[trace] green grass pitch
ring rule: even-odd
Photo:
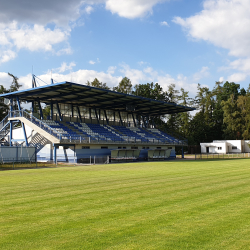
[[[63,167],[44,169],[13,170],[0,172],[0,249],[47,249],[184,249],[250,249],[250,160],[246,159],[234,160],[184,161],[151,162],[86,166]]]

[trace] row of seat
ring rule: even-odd
[[[50,120],[43,120],[46,124],[64,136],[69,137],[89,137],[93,140],[115,141],[119,141],[152,142],[156,141],[161,142],[172,144],[179,144],[181,141],[166,133],[159,130],[155,128],[151,129],[131,127],[118,126],[114,126],[98,124],[83,123],[71,122],[62,122]]]

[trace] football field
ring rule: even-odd
[[[211,160],[205,161],[179,160],[173,161],[81,166],[0,171],[0,249],[90,249],[221,249],[250,249],[250,159],[231,159],[229,160]]]

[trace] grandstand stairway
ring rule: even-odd
[[[8,120],[9,116],[7,115],[0,123],[0,140],[1,140],[9,134],[10,130],[10,121]],[[19,124],[19,122],[13,122],[13,129],[16,129]]]
[[[43,136],[38,133],[36,133],[32,138],[30,142],[29,141],[29,146],[31,146],[36,147],[37,151],[37,154],[46,144],[50,144],[52,142],[50,141]]]

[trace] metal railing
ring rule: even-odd
[[[207,160],[216,159],[225,159],[242,158],[250,158],[250,153],[246,152],[248,153],[215,153],[210,153],[192,154],[185,154],[184,158],[187,159],[200,160],[204,160],[209,159]],[[181,158],[179,157],[178,157],[176,158]]]
[[[9,122],[8,117],[9,119],[9,115],[7,115],[0,123],[0,132]]]
[[[44,130],[48,133],[60,140],[61,140],[62,136],[61,133],[58,132],[42,121],[35,117],[30,113],[27,112],[23,110],[19,111],[20,110],[16,110],[14,111],[10,111],[9,114],[9,118],[13,118],[23,117],[27,119],[37,126]]]
[[[60,143],[65,143],[94,144],[103,144],[101,143],[110,144],[118,143],[127,144],[131,143],[138,144],[156,144],[161,145],[165,144],[170,145],[186,145],[185,141],[179,140],[175,141],[169,140],[165,138],[157,139],[139,139],[135,137],[124,136],[120,139],[111,138],[99,136],[94,137],[92,136],[71,135],[66,133],[61,133],[47,124],[41,120],[35,117],[30,113],[26,111],[22,110],[17,110],[9,112],[9,117],[12,118],[24,117],[34,124],[53,136],[60,140]]]

